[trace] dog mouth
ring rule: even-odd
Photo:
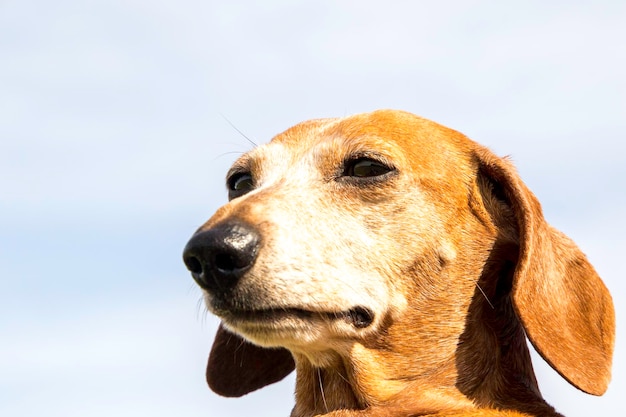
[[[319,320],[331,322],[339,321],[343,321],[358,329],[363,329],[369,327],[374,321],[375,315],[368,307],[357,306],[347,310],[336,312],[316,311],[299,308],[276,308],[252,310],[234,309],[222,310],[217,314],[223,319],[232,323],[239,323],[263,325],[264,324],[272,324],[287,320],[293,320],[312,321]]]

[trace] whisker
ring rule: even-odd
[[[336,375],[337,375],[344,381],[348,384],[351,385],[350,381],[345,377],[337,370],[335,370]]]
[[[220,113],[220,114],[225,121],[236,131],[250,143],[255,147],[259,146],[247,136],[240,130],[224,115]]]
[[[494,306],[489,299],[486,294],[481,287],[478,282],[479,281],[473,280],[474,281],[476,286],[482,294],[485,299],[491,308],[495,310],[495,308]]]
[[[197,304],[196,308],[197,310],[196,315],[197,313],[197,318],[201,320],[201,324],[206,324],[206,320],[208,311],[206,308],[203,297],[201,297],[197,300]]]
[[[234,154],[241,155],[245,153],[245,151],[229,151],[220,154],[215,157],[215,159],[218,159],[227,155]]]
[[[319,368],[317,370],[319,384],[320,390],[321,395],[324,406],[327,413],[329,412],[329,411],[325,396],[324,389],[321,376],[321,372]]]

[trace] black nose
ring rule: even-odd
[[[251,226],[242,222],[226,222],[218,225],[210,229],[194,235],[187,244],[183,253],[184,263],[191,272],[194,279],[204,290],[223,292],[233,287],[243,275],[255,262],[260,244],[260,234]]]

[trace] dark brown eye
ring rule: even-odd
[[[254,188],[254,182],[251,174],[246,172],[233,174],[227,181],[228,190],[230,199],[236,198],[249,192]]]
[[[381,176],[393,171],[393,169],[381,162],[367,158],[358,158],[345,163],[344,176],[360,178],[368,178]]]

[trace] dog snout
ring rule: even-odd
[[[200,287],[208,291],[217,292],[224,292],[234,287],[241,278],[253,265],[256,260],[261,240],[259,232],[250,225],[242,222],[227,222],[196,234],[188,242],[183,253],[183,261]]]

